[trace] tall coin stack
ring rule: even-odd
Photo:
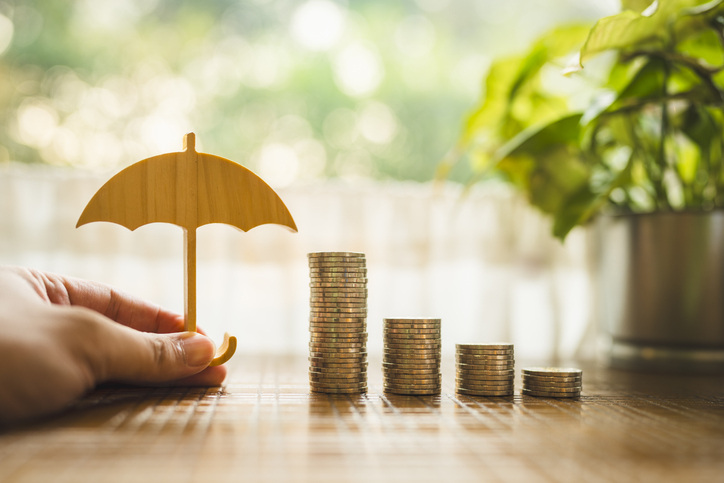
[[[384,350],[383,361],[384,391],[397,394],[420,395],[439,394],[441,390],[441,319],[405,318],[384,318]]]
[[[566,398],[579,397],[582,387],[582,370],[574,368],[540,367],[532,367],[522,369],[522,394],[525,395],[543,397]]]
[[[509,396],[514,394],[514,348],[512,343],[487,343],[483,344],[456,344],[456,386],[457,392],[467,395],[488,396]]]
[[[364,253],[344,252],[308,253],[311,280],[310,319],[310,367],[309,372],[310,384],[312,392],[331,393],[358,393],[367,391],[367,361],[366,342],[367,290],[366,261]]]

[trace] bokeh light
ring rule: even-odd
[[[200,147],[266,173],[280,186],[325,177],[429,180],[458,135],[464,116],[482,93],[482,79],[494,56],[523,49],[541,32],[562,21],[590,22],[619,8],[615,3],[565,0],[495,2],[491,0],[421,0],[348,2],[343,0],[179,0],[70,0],[62,3],[45,0],[0,0],[0,128],[0,162],[42,163],[80,168],[114,170],[157,153],[179,150],[183,133],[195,130]],[[569,89],[571,83],[553,73],[545,79]]]

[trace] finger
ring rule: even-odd
[[[165,333],[179,332],[184,330],[183,316],[163,309],[156,305],[116,289],[106,284],[36,271],[31,271],[36,278],[44,285],[49,299],[53,303],[63,305],[74,305],[88,308],[128,327],[144,332]]]
[[[86,334],[79,334],[76,342],[81,347],[77,353],[88,366],[96,382],[114,381],[141,384],[149,384],[166,383],[193,376],[206,369],[216,353],[213,341],[205,336],[194,332],[185,332],[170,334],[155,334],[137,331],[119,324],[115,324],[95,313],[83,310],[74,315],[80,322],[81,330]]]

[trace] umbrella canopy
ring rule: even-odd
[[[297,232],[296,224],[281,198],[260,178],[246,168],[228,159],[195,151],[195,133],[184,135],[184,151],[164,154],[142,160],[124,169],[104,184],[92,198],[80,216],[77,227],[93,222],[104,221],[116,223],[132,230],[149,223],[162,222],[174,224],[184,228],[185,273],[185,329],[196,331],[196,228],[211,223],[225,223],[246,231],[263,224],[278,224]],[[212,364],[217,365],[229,359],[236,348],[236,339],[227,335]]]
[[[142,160],[124,169],[102,186],[89,202],[80,217],[76,227],[92,222],[105,221],[116,223],[132,230],[149,223],[162,222],[174,224],[187,229],[195,229],[208,223],[225,223],[246,231],[260,225],[269,223],[283,225],[296,232],[297,228],[292,216],[279,196],[262,179],[246,168],[228,159],[195,151],[195,133],[189,133],[184,138],[185,149],[181,152],[163,154]]]

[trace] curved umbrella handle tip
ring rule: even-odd
[[[227,362],[234,354],[236,350],[237,345],[237,341],[236,337],[232,336],[225,332],[223,343],[217,350],[215,357],[208,366],[216,366],[221,365]]]

